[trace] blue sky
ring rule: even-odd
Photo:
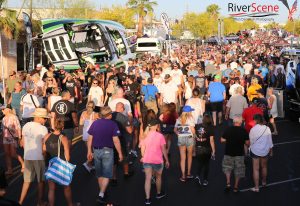
[[[288,10],[286,8],[282,3],[277,0],[219,0],[156,0],[158,4],[155,8],[155,13],[158,17],[162,12],[166,12],[170,18],[180,18],[187,10],[191,12],[201,12],[205,11],[206,7],[211,4],[217,4],[221,9],[221,14],[227,17],[228,13],[227,8],[229,3],[237,3],[238,5],[245,4],[247,5],[252,3],[278,5],[279,7],[279,16],[274,17],[275,21],[281,23],[285,23],[287,19],[288,14]],[[112,5],[125,5],[127,1],[125,0],[89,0],[94,4],[96,8],[104,7],[108,7]],[[8,0],[9,4],[8,5],[13,7],[21,5],[22,0]],[[288,0],[290,7],[291,7],[295,0]],[[299,11],[294,14],[294,18],[299,18]]]

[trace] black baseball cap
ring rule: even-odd
[[[153,79],[151,77],[147,79],[148,84],[149,83],[153,83]]]

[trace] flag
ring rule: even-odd
[[[293,21],[293,15],[297,10],[297,0],[295,0],[295,1],[290,10],[289,11],[288,19],[291,21]]]
[[[26,41],[27,46],[26,61],[26,65],[24,65],[27,71],[31,71],[33,68],[32,69],[33,64],[32,59],[32,24],[30,18],[28,14],[24,12],[22,12],[23,14],[23,19],[26,32],[26,36],[27,42]]]

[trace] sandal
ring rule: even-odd
[[[182,182],[186,182],[186,178],[182,177],[180,177],[180,181]]]
[[[267,185],[267,183],[266,182],[262,182],[262,187],[266,187]]]
[[[186,178],[189,179],[193,179],[195,177],[192,175],[187,175]]]
[[[233,191],[235,194],[239,193],[241,191],[237,188],[234,188]]]
[[[251,188],[250,191],[257,193],[259,193],[259,189],[255,188]]]
[[[224,191],[225,193],[229,193],[231,189],[231,185],[229,184],[227,184]]]

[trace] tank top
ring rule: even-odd
[[[83,129],[83,141],[87,141],[88,139],[88,135],[89,137],[88,131],[94,120],[94,116],[95,112],[92,112],[92,113],[89,118],[84,120]]]
[[[61,134],[56,135],[52,133],[51,134],[45,143],[46,147],[47,154],[49,158],[50,159],[54,157],[57,157],[58,153],[58,141]],[[65,160],[64,149],[62,144],[61,142],[60,151],[60,158],[64,160]]]

